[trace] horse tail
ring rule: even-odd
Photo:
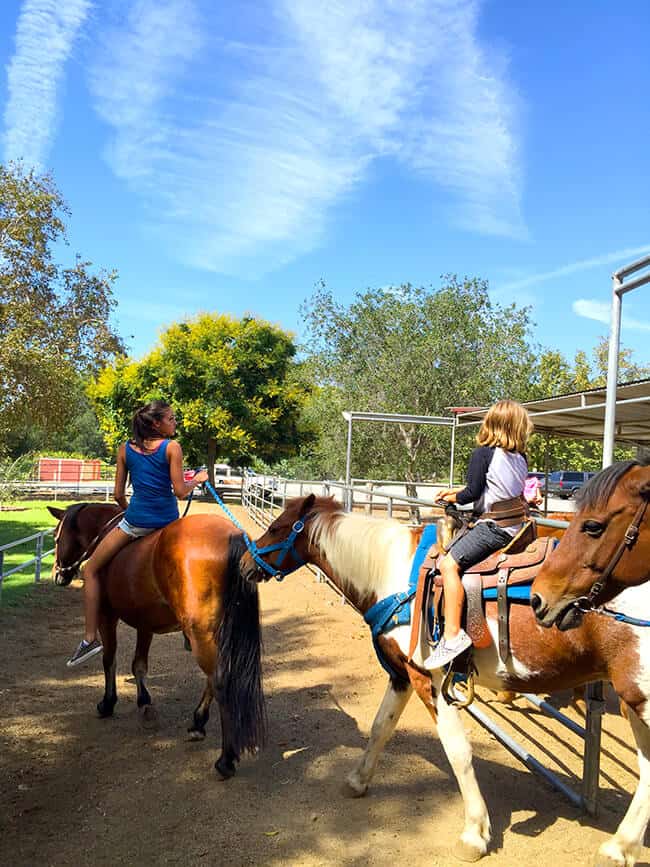
[[[266,731],[266,710],[262,686],[261,641],[258,588],[256,584],[245,579],[240,572],[239,561],[247,549],[242,535],[233,535],[230,539],[222,619],[217,632],[218,662],[216,676],[216,693],[229,723],[231,747],[239,757],[243,752],[254,752],[264,744]]]

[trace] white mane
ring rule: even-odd
[[[408,527],[390,519],[381,519],[350,513],[338,512],[318,515],[312,524],[309,541],[318,546],[345,588],[346,584],[352,587],[363,597],[375,593],[379,599],[406,588],[414,549],[412,532]]]

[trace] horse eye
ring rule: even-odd
[[[600,522],[593,520],[587,520],[582,523],[581,531],[592,537],[597,538],[601,536],[605,529],[605,525]]]

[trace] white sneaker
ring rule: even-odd
[[[429,670],[432,670],[444,667],[468,648],[472,645],[472,640],[462,628],[453,640],[448,641],[443,637],[430,655],[423,661],[423,667]]]

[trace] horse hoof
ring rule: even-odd
[[[149,724],[153,724],[158,721],[158,717],[156,709],[153,705],[145,705],[142,710],[142,719],[144,723]]]
[[[101,718],[107,718],[113,715],[115,703],[113,702],[108,702],[103,699],[96,705],[98,713]]]
[[[200,741],[205,740],[206,734],[205,730],[193,729],[188,729],[188,740],[193,741]]]
[[[485,854],[484,850],[461,839],[456,842],[453,851],[453,855],[459,860],[465,862],[475,862],[481,859]]]
[[[234,763],[225,761],[220,757],[215,764],[215,768],[219,776],[222,781],[228,780],[234,776],[236,772],[236,768]]]
[[[368,785],[360,784],[347,779],[342,786],[342,794],[348,798],[360,798],[366,796],[368,789]]]

